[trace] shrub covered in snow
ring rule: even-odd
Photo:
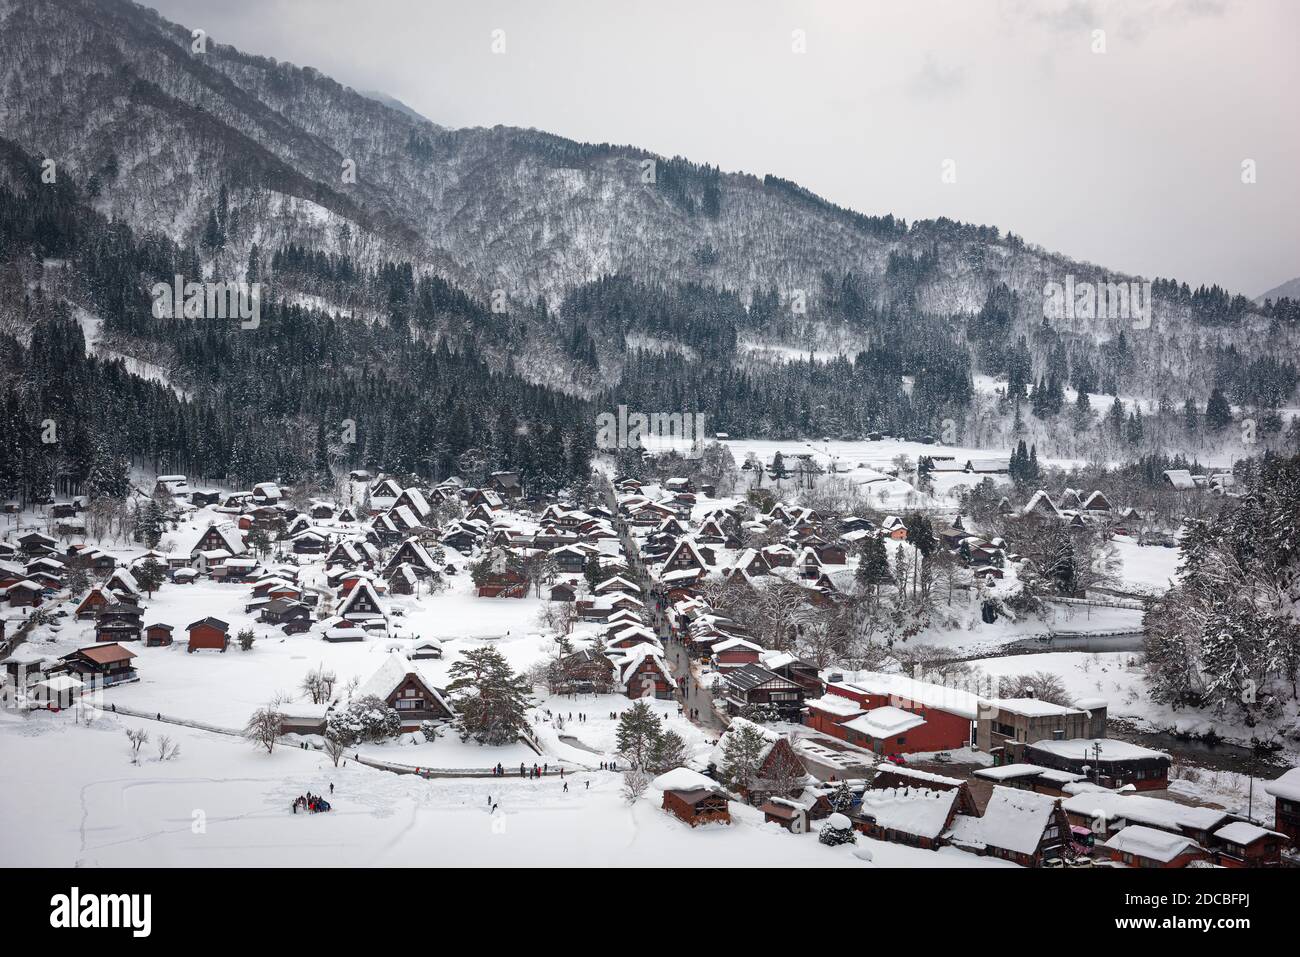
[[[331,711],[327,720],[327,736],[350,745],[380,740],[397,735],[400,731],[401,723],[400,715],[379,698],[370,696],[357,699],[344,708]]]
[[[833,813],[825,820],[819,832],[819,841],[829,846],[835,846],[856,843],[856,836],[849,818],[840,813]]]

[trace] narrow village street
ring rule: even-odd
[[[687,717],[704,730],[721,734],[727,727],[715,712],[711,695],[699,686],[691,670],[690,657],[683,643],[675,639],[660,599],[655,592],[656,583],[650,576],[640,558],[639,550],[619,509],[612,485],[605,490],[605,496],[621,540],[629,569],[642,592],[642,597],[651,617],[651,628],[659,636],[675,676],[679,680],[678,701],[687,711]]]

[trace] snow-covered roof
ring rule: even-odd
[[[330,706],[327,702],[318,703],[306,702],[290,702],[279,705],[276,709],[283,717],[301,719],[323,719]]]
[[[744,648],[762,652],[763,650],[762,646],[738,637],[734,637],[715,644],[711,650],[715,654],[719,652],[734,648]]]
[[[326,629],[325,634],[326,638],[335,640],[348,639],[364,639],[366,633],[361,628],[349,623],[333,626]]]
[[[665,573],[660,576],[660,581],[664,583],[669,583],[686,580],[693,580],[700,576],[701,569],[680,569]]]
[[[770,670],[775,670],[800,660],[789,652],[774,650],[766,650],[760,656],[760,663]]]
[[[863,791],[858,816],[873,818],[877,826],[931,839],[936,838],[943,832],[959,793],[956,789],[944,790],[910,787],[899,787]]]
[[[661,674],[668,678],[670,673],[660,645],[656,641],[652,643],[641,643],[626,649],[615,649],[608,654],[619,671],[619,680],[625,684],[646,659],[651,659]]]
[[[1042,699],[1026,698],[991,699],[989,704],[1001,710],[1028,717],[1042,717],[1073,714],[1077,713],[1079,709],[1056,704]],[[1047,742],[1035,742],[1036,746]]]
[[[975,776],[996,781],[1004,781],[1030,777],[1037,777],[1046,769],[1037,765],[1022,763],[1014,763],[978,769],[974,771]]]
[[[1194,841],[1181,835],[1141,825],[1129,825],[1110,838],[1104,845],[1107,849],[1134,854],[1147,858],[1167,862],[1172,860],[1189,849],[1200,850],[1200,845]]]
[[[431,509],[420,489],[411,487],[404,490],[403,494],[411,503],[418,515],[422,517],[429,514]]]
[[[441,694],[417,667],[403,655],[398,653],[387,653],[383,664],[379,668],[368,680],[356,690],[355,699],[371,696],[386,700],[409,675],[414,675],[448,711],[453,711]]]
[[[962,779],[945,776],[904,765],[892,765],[885,768],[881,773],[899,776],[911,780],[944,785],[949,788],[957,788],[965,783]]]
[[[1273,836],[1284,838],[1286,837],[1279,832],[1267,829],[1246,821],[1235,821],[1228,824],[1214,832],[1214,837],[1227,842],[1243,846],[1248,845],[1264,837]]]
[[[887,696],[900,703],[942,710],[973,720],[979,717],[980,698],[973,693],[911,678],[906,676],[879,672],[843,672],[843,679],[835,683],[848,689],[879,696]],[[822,679],[826,680],[828,674],[823,672]]]
[[[1091,818],[1099,815],[1108,820],[1119,819],[1169,829],[1211,830],[1228,819],[1229,813],[1223,810],[1205,807],[1184,805],[1173,801],[1147,796],[1101,789],[1089,789],[1074,794],[1063,801],[1063,807],[1068,813]]]
[[[369,579],[358,574],[356,583],[349,592],[347,596],[341,603],[337,612],[341,617],[352,613],[352,606],[357,603],[362,595],[366,595],[379,611],[375,613],[365,613],[383,616],[382,606],[378,595]],[[354,614],[363,614],[358,611]]]
[[[1038,849],[1044,830],[1051,821],[1056,803],[1054,798],[1036,792],[995,786],[982,817],[959,815],[954,821],[951,833],[955,843],[979,847],[993,847],[1023,854],[1032,854]]]
[[[1084,758],[1101,762],[1169,758],[1167,753],[1117,739],[1067,739],[1061,740],[1045,739],[1031,743],[1030,748],[1064,758]],[[1100,745],[1100,753],[1095,749]]]
[[[613,589],[621,589],[633,592],[639,594],[641,590],[639,586],[625,578],[617,575],[609,578],[599,583],[593,588],[593,592],[598,593],[604,592]]]
[[[1044,510],[1049,514],[1059,514],[1059,511],[1046,491],[1040,489],[1033,494],[1022,511],[1023,515],[1028,515],[1036,511]]]
[[[719,783],[698,772],[685,767],[680,767],[664,773],[653,779],[652,783],[653,787],[665,791],[686,791],[703,789],[710,790],[720,790]]]
[[[917,715],[892,706],[883,706],[866,712],[844,723],[843,726],[875,739],[889,738],[925,724],[925,719]]]
[[[1300,801],[1300,767],[1289,770],[1273,781],[1266,782],[1263,786],[1266,792],[1277,798],[1293,801]]]
[[[83,688],[84,684],[81,680],[70,675],[63,674],[53,676],[36,683],[36,687],[45,689],[52,693],[58,694],[64,692],[74,692]]]

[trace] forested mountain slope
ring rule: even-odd
[[[910,223],[840,208],[775,175],[735,173],[626,146],[581,144],[539,131],[504,128],[447,129],[339,84],[317,71],[242,53],[123,0],[0,0],[0,137],[77,197],[46,241],[0,250],[10,281],[0,311],[15,336],[26,338],[19,291],[34,289],[96,317],[105,344],[164,369],[206,401],[228,399],[197,359],[204,336],[154,322],[148,313],[147,284],[179,274],[261,282],[275,308],[300,309],[308,324],[345,320],[368,327],[365,361],[409,379],[407,345],[471,357],[493,373],[590,400],[629,401],[654,409],[709,403],[720,429],[772,435],[934,431],[950,418],[968,435],[996,439],[973,406],[978,375],[1000,381],[1007,398],[995,413],[1011,425],[1018,396],[1044,420],[1061,413],[1066,389],[1205,406],[1216,390],[1235,406],[1265,413],[1294,393],[1300,310],[1291,299],[1259,306],[1225,291],[1158,279],[1150,325],[1124,316],[1043,320],[1048,283],[1118,281],[1129,277],[1039,249],[995,228],[941,220]],[[770,361],[816,351],[819,361]],[[50,268],[70,251],[75,269]]]

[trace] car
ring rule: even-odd
[[[946,751],[935,752],[933,756],[933,761],[937,763],[950,763],[952,760],[952,756],[950,752]]]

